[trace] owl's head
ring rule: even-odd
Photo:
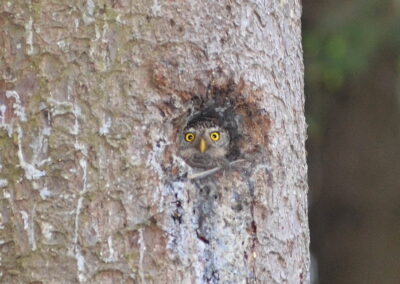
[[[202,169],[217,167],[224,159],[229,151],[230,143],[230,138],[229,131],[221,126],[213,120],[205,119],[201,119],[189,123],[180,134],[179,140],[180,142],[180,154],[189,165],[196,168],[204,168]]]

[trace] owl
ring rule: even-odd
[[[217,167],[226,162],[226,155],[228,154],[230,146],[230,135],[228,130],[222,127],[213,120],[205,118],[201,119],[197,119],[188,123],[181,133],[179,138],[180,142],[180,155],[191,167],[205,169],[209,169]]]

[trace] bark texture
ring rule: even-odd
[[[308,251],[309,237],[307,215],[307,200],[303,74],[300,24],[301,8],[299,1],[140,1],[126,0],[104,1],[16,1],[1,2],[0,129],[1,166],[0,247],[1,283],[303,283],[307,281],[309,257]],[[176,142],[182,122],[204,106],[230,108],[238,125],[240,158],[246,159],[243,164],[201,179],[190,180],[187,176],[194,172],[179,157]]]

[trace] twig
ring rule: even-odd
[[[202,178],[215,173],[222,169],[222,168],[223,167],[219,166],[208,170],[195,173],[188,175],[188,179],[191,180],[199,178]],[[229,166],[231,166],[238,163],[245,161],[245,159],[240,159],[233,161],[229,163]]]

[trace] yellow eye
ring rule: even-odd
[[[220,139],[220,135],[219,132],[212,132],[210,135],[211,140],[214,141],[218,141]]]
[[[190,142],[191,142],[195,139],[195,135],[193,133],[189,132],[185,134],[185,141]]]

